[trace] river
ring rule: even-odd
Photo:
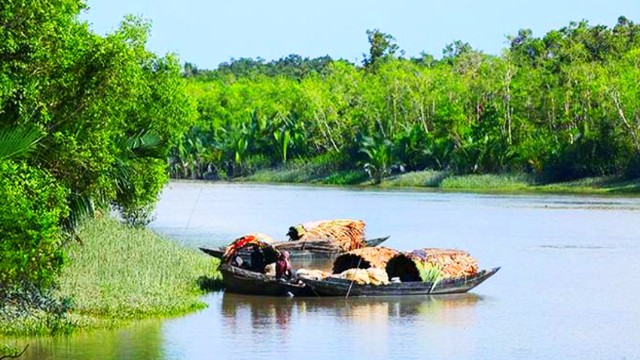
[[[640,359],[640,265],[640,198],[555,195],[501,195],[265,185],[244,185],[195,182],[172,182],[163,192],[151,228],[189,247],[221,245],[245,233],[260,231],[282,240],[290,225],[312,220],[336,218],[364,219],[368,237],[391,236],[385,246],[406,250],[429,246],[465,249],[478,259],[481,268],[501,266],[500,272],[468,294],[451,296],[330,299],[310,299],[251,297],[215,292],[203,297],[209,308],[174,319],[143,321],[124,329],[89,333],[60,338],[35,340],[25,358],[31,359],[362,359]]]

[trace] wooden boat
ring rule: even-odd
[[[290,282],[273,277],[256,271],[252,271],[228,264],[222,264],[219,269],[223,278],[223,282],[226,291],[234,293],[255,295],[278,296],[308,296],[312,295],[312,291],[302,283]]]
[[[443,294],[464,293],[474,288],[495,274],[501,267],[497,267],[489,270],[483,270],[472,276],[448,279],[435,282],[412,281],[393,283],[386,285],[361,285],[349,280],[330,277],[324,280],[316,280],[301,278],[300,280],[309,287],[305,294],[311,293],[315,296],[340,296],[344,297],[353,296],[388,296],[411,295],[430,295]]]
[[[477,271],[477,261],[464,251],[447,249],[421,249],[406,253],[380,247],[369,247],[356,249],[342,254],[334,261],[333,268],[334,275],[318,270],[299,271],[294,279],[279,279],[267,270],[272,265],[279,259],[286,258],[286,253],[252,235],[248,235],[235,240],[225,249],[220,267],[223,278],[223,283],[227,291],[237,293],[255,295],[284,296],[377,296],[428,295],[462,293],[469,291],[496,273],[501,268]],[[436,265],[437,277],[427,277],[424,271],[429,264]],[[361,275],[361,271],[366,275],[366,281]],[[352,278],[343,278],[352,274]]]
[[[236,293],[254,295],[281,296],[293,295],[304,296],[308,288],[296,279],[277,278],[273,272],[269,275],[268,267],[273,266],[272,271],[275,271],[275,262],[284,255],[272,245],[262,241],[253,235],[249,235],[237,239],[227,246],[224,252],[219,269],[222,275],[222,281],[226,291]],[[240,256],[247,253],[246,257]]]
[[[337,247],[328,245],[326,242],[319,242],[299,240],[289,241],[277,242],[272,245],[277,249],[282,250],[287,250],[290,254],[291,258],[297,259],[302,258],[329,258],[337,255],[342,251]],[[212,248],[199,247],[200,250],[216,258],[222,259],[226,247]],[[388,236],[366,240],[364,241],[365,247],[374,247],[380,245],[390,237]],[[249,254],[245,252],[241,252],[240,256],[245,257]]]
[[[442,249],[426,248],[404,253],[382,247],[354,249],[337,257],[333,264],[333,275],[300,275],[300,281],[307,285],[316,296],[386,296],[447,294],[467,292],[495,274],[500,268],[478,271],[477,261],[465,251],[453,249]]]

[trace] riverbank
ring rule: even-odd
[[[558,193],[593,194],[640,193],[640,179],[627,179],[610,176],[585,178],[571,181],[554,183],[544,183],[535,177],[527,174],[514,174],[456,175],[443,171],[422,171],[405,173],[389,176],[383,179],[380,184],[374,184],[364,171],[346,171],[333,173],[328,175],[318,171],[312,166],[261,170],[250,176],[237,179],[241,181],[265,183],[303,183],[329,185],[346,185],[364,187],[432,189],[437,190],[450,191],[490,193]]]
[[[11,307],[0,313],[0,335],[17,335],[21,336],[46,335],[101,328],[111,328],[125,325],[132,320],[156,317],[175,316],[206,307],[200,299],[206,284],[219,277],[216,261],[194,249],[185,248],[160,236],[149,230],[128,227],[111,218],[104,218],[87,221],[79,230],[79,242],[75,242],[70,246],[66,265],[58,281],[58,288],[51,297],[68,309],[57,314],[39,310]]]

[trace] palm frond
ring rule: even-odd
[[[164,150],[164,141],[161,136],[151,130],[143,130],[137,134],[126,138],[125,141],[125,146],[134,157],[142,157],[163,158],[165,157]]]
[[[41,133],[37,128],[21,127],[16,127],[14,128],[6,128],[0,129],[0,160],[9,159],[17,159],[25,157],[32,151],[33,151],[42,137]]]
[[[94,216],[95,212],[95,208],[94,201],[89,196],[85,196],[78,194],[71,194],[68,199],[70,211],[67,219],[63,222],[63,226],[66,231],[75,235],[75,231],[79,225],[83,220]]]

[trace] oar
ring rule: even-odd
[[[346,295],[345,298],[346,299],[347,299],[349,295],[353,284],[355,280],[355,277],[354,277],[351,282]],[[356,267],[356,272],[358,268],[359,270],[359,266],[361,263],[362,257],[360,257],[358,263]]]

